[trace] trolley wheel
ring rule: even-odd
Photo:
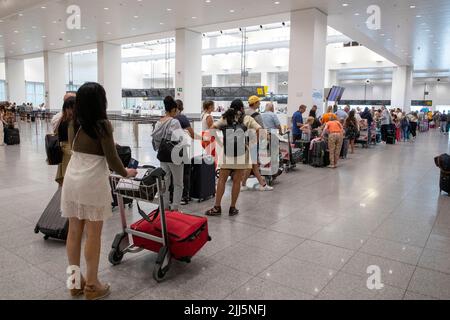
[[[168,249],[168,247],[164,247],[160,249],[153,272],[153,278],[159,283],[161,283],[165,278],[170,268],[170,264],[171,260],[170,253]]]
[[[46,234],[43,238],[45,239],[43,240],[48,240],[49,238],[48,234],[47,236]]]
[[[116,249],[112,249],[109,254],[108,259],[111,264],[115,266],[120,264],[124,256],[124,254],[120,252]]]
[[[131,209],[133,207],[133,203],[129,203],[131,204],[128,204],[128,207]]]

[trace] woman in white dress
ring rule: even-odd
[[[110,168],[124,177],[131,177],[136,175],[136,169],[125,169],[116,151],[111,123],[107,120],[107,102],[105,90],[102,86],[96,83],[86,83],[78,91],[75,106],[73,120],[69,126],[69,143],[72,147],[73,153],[67,168],[63,186],[61,204],[62,216],[69,219],[69,229],[67,243],[67,253],[70,266],[80,267],[81,243],[84,230],[87,234],[84,254],[87,266],[86,277],[81,276],[81,286],[71,290],[72,297],[85,294],[87,300],[96,300],[106,297],[110,292],[109,285],[102,285],[98,278],[98,270],[100,255],[102,226],[105,220],[112,216],[110,183],[109,182]]]

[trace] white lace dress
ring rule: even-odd
[[[62,191],[61,206],[62,216],[68,218],[77,218],[81,220],[98,221],[104,221],[112,216],[111,197],[111,193],[109,181],[110,172],[105,157],[83,153],[73,152],[71,159],[67,168]]]

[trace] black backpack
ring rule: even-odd
[[[248,143],[247,134],[248,129],[243,123],[243,117],[237,121],[234,121],[231,125],[229,124],[222,128],[224,152],[227,157],[239,157],[245,155]]]

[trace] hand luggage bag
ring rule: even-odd
[[[117,144],[116,145],[116,149],[121,160],[126,169],[129,165],[132,158],[132,152],[130,147],[126,146],[121,146]],[[112,201],[111,205],[113,209],[117,207],[118,207],[118,202],[117,198],[112,189]],[[128,198],[124,198],[123,201],[124,201],[124,205],[128,205],[131,209],[133,202],[133,200]],[[111,188],[113,187],[111,184]]]
[[[60,145],[58,136],[53,134],[48,134],[45,138],[45,145],[47,157],[47,161],[49,165],[59,165],[62,161],[63,157],[63,153],[62,149]]]
[[[325,167],[329,165],[329,153],[327,150],[327,145],[325,141],[319,141],[314,143],[313,149],[311,153],[311,165],[315,167]]]
[[[201,202],[209,199],[215,196],[216,188],[216,175],[214,159],[211,157],[200,157],[202,156],[193,158],[192,166],[192,170],[190,190],[190,197],[198,200]]]
[[[195,216],[173,211],[166,211],[166,223],[169,236],[169,251],[174,259],[185,262],[190,262],[192,257],[211,239],[208,232],[208,218]],[[143,219],[131,225],[131,229],[140,232],[158,237],[162,237],[161,222],[158,210],[151,213],[149,217],[152,222]],[[146,239],[133,235],[133,242],[135,246],[149,250],[158,253],[162,247],[161,243]]]
[[[67,239],[68,227],[68,219],[61,217],[61,196],[62,188],[59,188],[44,211],[37,224],[35,228],[35,234],[40,232],[44,234],[44,239],[46,240],[50,238],[53,238],[65,241]]]
[[[441,171],[440,180],[440,189],[441,193],[443,191],[447,193],[450,197],[450,174],[446,173]]]
[[[340,155],[341,159],[346,159],[348,155],[349,146],[350,142],[349,139],[345,138],[343,141],[343,143]]]
[[[4,142],[8,145],[19,145],[20,143],[20,134],[19,129],[15,128],[5,128],[4,131]]]

